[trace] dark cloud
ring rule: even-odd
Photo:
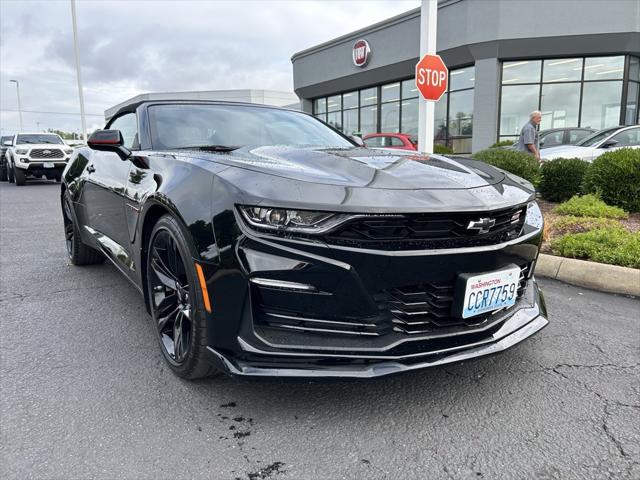
[[[417,6],[419,1],[377,1],[379,2],[295,1],[284,2],[250,1],[173,2],[165,1],[77,1],[77,7],[82,71],[87,112],[100,114],[107,108],[135,94],[147,91],[177,91],[211,89],[258,88],[292,91],[291,55],[295,52]],[[23,109],[74,112],[79,111],[69,1],[43,2],[0,2],[0,78],[0,96],[2,109],[16,109],[15,85],[7,83],[10,78],[18,78],[21,83]],[[25,129],[35,129],[35,122],[41,122],[40,128],[53,127],[79,129],[79,119],[74,116],[25,114]],[[2,111],[2,128],[6,131],[16,129],[18,114]],[[89,117],[88,125],[102,124],[100,117]]]

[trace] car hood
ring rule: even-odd
[[[593,152],[593,147],[587,147],[572,145],[563,145],[565,146],[560,146],[541,149],[540,155],[542,159],[569,158],[583,158],[588,156]]]
[[[197,158],[213,160],[227,165],[299,181],[338,186],[401,190],[444,189],[468,189],[494,185],[504,180],[505,174],[501,171],[481,162],[469,159],[451,159],[437,155],[427,155],[406,151],[383,151],[364,148],[328,149],[299,148],[275,146],[242,148],[226,154],[204,154],[198,151]]]

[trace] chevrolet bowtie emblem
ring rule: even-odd
[[[489,218],[481,218],[475,221],[470,221],[466,228],[470,231],[476,231],[480,234],[488,233],[495,224],[496,223],[495,219]]]

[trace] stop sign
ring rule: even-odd
[[[435,101],[439,100],[447,88],[448,76],[448,70],[444,63],[439,55],[424,55],[416,65],[415,81],[418,89],[425,100],[430,100]]]

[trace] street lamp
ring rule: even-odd
[[[76,13],[75,0],[70,0],[71,7],[73,34],[73,42],[75,54],[77,81],[79,95],[81,120],[83,140],[86,142],[86,124],[84,106],[84,102],[82,82],[80,62],[78,43],[78,39],[76,19]]]
[[[19,84],[18,80],[12,79],[11,78],[10,83],[12,82],[16,84],[17,92],[17,101],[19,117],[19,131],[22,132],[23,128],[22,118],[22,114],[20,96],[20,91]]]

